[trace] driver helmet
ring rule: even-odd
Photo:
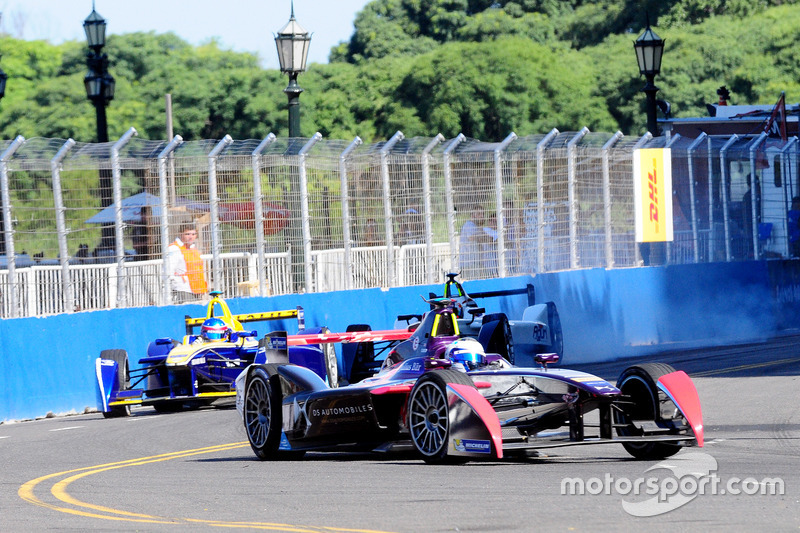
[[[211,318],[204,321],[201,328],[201,335],[208,340],[221,340],[229,333],[230,329],[222,319],[218,318]]]
[[[462,338],[451,343],[445,351],[445,358],[449,359],[454,363],[460,363],[469,370],[475,369],[479,366],[485,365],[487,360],[483,347],[477,340],[470,338]]]

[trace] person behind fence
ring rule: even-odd
[[[459,264],[461,271],[462,279],[477,279],[481,277],[482,268],[482,248],[484,233],[483,227],[485,222],[485,216],[483,207],[479,204],[474,204],[471,206],[470,217],[463,225],[460,232],[459,249]]]
[[[797,258],[800,257],[800,196],[795,196],[792,200],[791,208],[788,212],[787,217],[788,231],[789,249],[791,257]]]
[[[400,228],[397,240],[399,245],[414,244],[420,244],[424,243],[424,229],[422,217],[417,209],[413,208],[408,208],[400,217]]]
[[[170,283],[175,303],[180,303],[201,298],[208,290],[203,268],[203,262],[195,243],[198,234],[194,224],[184,224],[180,226],[179,237],[169,245],[167,252],[167,259],[170,276]]]

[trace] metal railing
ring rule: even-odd
[[[787,214],[798,191],[798,142],[755,137],[633,138],[583,129],[578,132],[558,132],[522,137],[510,133],[502,143],[487,143],[464,137],[405,138],[400,131],[388,141],[365,145],[360,140],[280,139],[271,134],[262,140],[183,141],[178,135],[169,142],[136,139],[132,129],[116,143],[89,144],[53,139],[17,139],[0,144],[0,191],[3,205],[0,250],[0,317],[33,316],[82,310],[169,304],[172,300],[164,253],[181,223],[194,222],[209,284],[229,296],[338,290],[441,282],[446,271],[460,271],[464,280],[574,269],[794,257],[799,245]],[[634,239],[633,150],[645,147],[671,149],[674,241],[642,247]],[[112,175],[113,192],[98,189],[99,175]],[[115,200],[103,209],[103,198]]]

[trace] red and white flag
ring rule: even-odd
[[[768,135],[769,137],[780,138],[783,142],[788,140],[787,132],[785,100],[785,94],[783,91],[778,101],[774,107],[769,119],[765,122],[764,130]]]

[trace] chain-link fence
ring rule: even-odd
[[[388,141],[365,145],[360,140],[286,139],[195,141],[154,141],[138,139],[133,128],[115,143],[89,144],[53,139],[17,139],[0,143],[0,171],[0,317],[43,315],[81,310],[168,304],[180,300],[173,290],[174,269],[168,264],[169,246],[188,223],[198,231],[196,243],[207,287],[231,297],[436,283],[449,271],[460,271],[463,280],[573,269],[797,257],[799,203],[791,205],[798,192],[798,139],[783,142],[761,137],[630,138],[617,134],[591,132],[584,128],[579,132],[557,132],[487,143],[461,136],[405,139],[400,131]],[[640,147],[670,147],[672,159],[674,241],[665,244],[637,245],[634,238],[633,149]]]

